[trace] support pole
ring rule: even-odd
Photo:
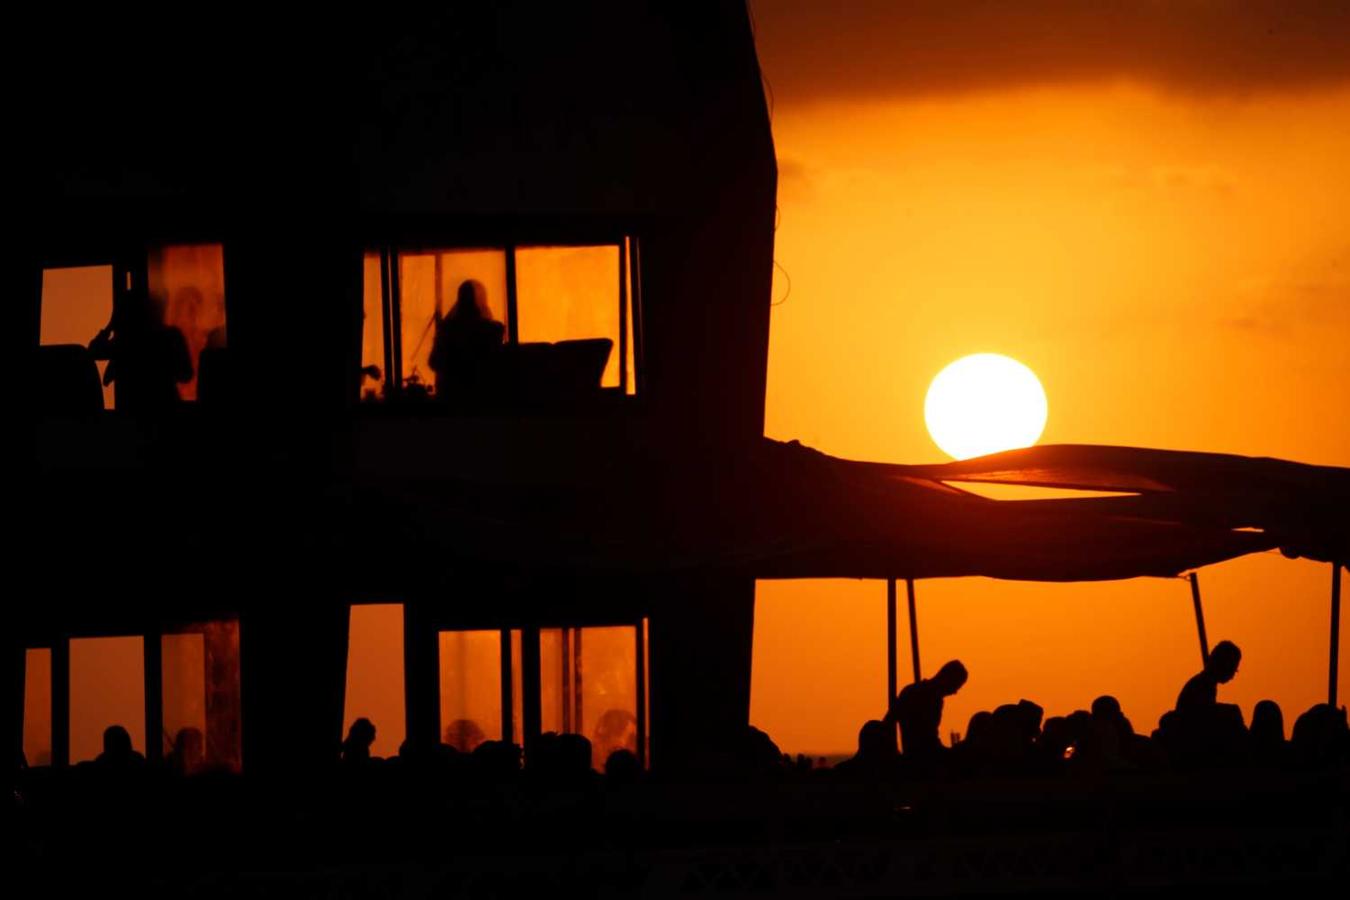
[[[1331,611],[1329,669],[1328,704],[1335,709],[1337,703],[1337,693],[1340,623],[1341,577],[1340,571],[1341,565],[1337,562],[1332,564]]]
[[[145,719],[145,759],[153,764],[162,761],[165,755],[165,737],[163,727],[163,673],[161,628],[157,627],[147,629],[143,640],[144,672],[143,680]]]
[[[910,632],[913,678],[916,683],[921,680],[921,674],[916,606],[914,580],[906,578]]]
[[[888,578],[887,584],[887,710],[894,701],[897,694],[897,674],[898,662],[897,633],[897,591],[895,578]]]
[[[1209,652],[1200,591],[1198,583],[1198,576],[1196,572],[1192,572],[1187,576],[1190,584],[1197,629],[1202,657],[1202,667],[1207,665]]]

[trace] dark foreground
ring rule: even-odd
[[[1233,769],[1196,773],[1113,773],[1071,778],[1004,778],[894,782],[844,781],[820,772],[749,783],[616,783],[596,777],[567,784],[422,779],[406,773],[342,772],[279,783],[219,774],[178,780],[150,773],[112,775],[92,769],[25,772],[7,814],[13,896],[268,897],[718,896],[859,897],[1017,894],[1194,895],[1201,887],[1244,896],[1341,894],[1350,878],[1350,770],[1340,767],[1314,774]]]

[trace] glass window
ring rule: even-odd
[[[618,387],[620,383],[620,248],[616,245],[573,247],[531,247],[517,249],[516,256],[518,334],[520,343],[550,342],[600,338],[611,340],[611,348],[601,379],[602,387]]]
[[[631,242],[626,239],[612,244],[461,249],[380,250],[365,255],[361,398],[374,400],[395,388],[406,397],[488,398],[489,402],[536,399],[535,394],[562,398],[604,387],[636,393],[637,336],[632,308]],[[437,385],[438,374],[454,379],[455,391]],[[498,354],[492,347],[510,344],[508,351]]]
[[[110,323],[113,306],[113,267],[109,265],[45,269],[43,273],[40,320],[40,343],[45,346],[60,345],[88,346],[98,333]],[[114,409],[114,393],[112,385],[103,385],[104,409]],[[106,371],[107,361],[99,361],[97,365],[100,380]]]
[[[178,772],[190,774],[209,769],[239,771],[241,763],[239,633],[237,620],[225,620],[190,626],[182,632],[162,635],[162,711],[163,755]]]
[[[23,753],[28,766],[48,766],[52,762],[52,651],[48,648],[26,649],[23,718]]]
[[[592,766],[600,772],[611,753],[622,748],[637,754],[639,749],[638,648],[639,631],[634,625],[540,629],[540,668],[541,732],[575,733],[587,737],[592,743]]]
[[[71,639],[69,653],[70,675],[70,763],[96,759],[102,751],[104,729],[114,725],[122,726],[129,733],[133,748],[143,755],[145,750],[144,642],[141,636]]]
[[[402,604],[371,604],[351,606],[349,625],[349,640],[343,736],[357,718],[367,718],[376,726],[376,739],[371,748],[372,757],[391,757],[396,755],[406,733],[404,684],[404,617]]]
[[[506,254],[504,250],[444,250],[400,254],[399,293],[400,332],[402,375],[405,388],[414,390],[421,388],[434,395],[436,377],[432,367],[431,354],[436,345],[438,324],[455,313],[461,285],[468,281],[477,281],[481,286],[486,315],[501,326],[501,341],[505,341],[507,317]]]
[[[380,255],[375,253],[365,253],[363,260],[363,311],[360,395],[362,400],[369,401],[383,398],[385,389],[385,319],[383,303],[382,273]]]
[[[501,632],[496,630],[442,631],[439,635],[440,677],[440,718],[444,742],[463,752],[471,752],[485,740],[501,740],[503,736],[502,722],[503,690],[501,664]]]
[[[184,339],[192,366],[191,378],[177,386],[182,400],[196,400],[203,352],[209,349],[224,349],[226,345],[226,321],[223,246],[219,244],[166,245],[154,249],[149,253],[148,268],[149,293],[162,313],[164,325],[179,330]]]

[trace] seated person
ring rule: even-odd
[[[887,718],[899,724],[903,754],[912,761],[930,760],[939,756],[946,750],[938,736],[945,698],[956,694],[967,681],[968,673],[961,662],[953,660],[945,664],[933,678],[918,681],[904,687],[893,702]]]

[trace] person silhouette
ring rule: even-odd
[[[1237,673],[1241,658],[1241,651],[1233,642],[1225,640],[1219,642],[1209,653],[1202,671],[1188,680],[1179,695],[1176,705],[1177,712],[1183,715],[1211,713],[1217,706],[1217,686],[1231,681]]]
[[[968,679],[968,673],[961,661],[953,660],[943,665],[934,678],[917,681],[903,688],[893,702],[887,717],[899,725],[903,755],[913,760],[936,759],[944,750],[939,735],[944,699],[957,693]]]
[[[181,729],[176,733],[168,760],[171,771],[178,775],[185,776],[195,774],[203,768],[205,761],[205,742],[203,733],[199,728],[189,726]]]
[[[350,727],[347,736],[341,745],[341,761],[346,764],[357,764],[368,762],[372,756],[370,751],[376,737],[376,728],[368,718],[362,717],[356,719]]]
[[[103,749],[95,761],[100,767],[110,769],[127,769],[138,765],[144,761],[143,755],[134,750],[131,738],[125,727],[116,724],[105,728],[102,739]]]
[[[1235,678],[1241,659],[1241,652],[1235,644],[1226,640],[1218,643],[1207,656],[1203,670],[1188,680],[1180,693],[1174,710],[1164,715],[1160,723],[1159,735],[1173,763],[1185,767],[1202,767],[1237,762],[1245,749],[1246,728],[1240,708],[1232,704],[1222,704],[1217,701],[1217,687]]]
[[[1254,706],[1249,735],[1250,758],[1257,764],[1270,767],[1280,767],[1285,764],[1288,751],[1286,742],[1282,710],[1274,700],[1263,699]]]
[[[486,740],[486,735],[480,725],[475,720],[462,718],[451,722],[444,728],[444,743],[463,753],[471,753]]]
[[[435,333],[427,364],[435,374],[436,396],[441,399],[463,402],[482,396],[493,388],[492,363],[503,343],[505,330],[503,324],[494,319],[487,302],[486,288],[479,282],[470,278],[459,285],[456,301],[449,314],[442,317],[438,308],[435,318]]]
[[[104,385],[115,384],[117,409],[134,413],[157,412],[170,408],[180,402],[178,385],[190,382],[195,374],[186,339],[179,329],[165,324],[163,302],[144,290],[131,290],[116,296],[111,320],[88,345],[95,359],[108,361],[103,380]]]
[[[899,757],[894,728],[879,720],[869,720],[860,727],[857,742],[857,751],[854,756],[837,764],[833,769],[842,777],[869,780],[881,778],[894,773]]]

